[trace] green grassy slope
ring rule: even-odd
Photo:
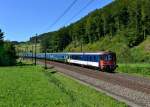
[[[47,72],[45,72],[41,67],[25,66],[18,67],[20,66],[16,67],[0,67],[0,106],[3,107],[82,107],[90,107],[94,106],[101,107],[125,107],[126,105],[115,100],[110,97],[109,97],[86,86],[84,86],[73,80],[61,74],[55,72],[51,70],[47,70]]]
[[[134,63],[130,64],[128,63],[126,64],[118,64],[119,66],[116,71],[118,72],[131,74],[132,75],[136,75],[144,77],[146,77],[150,78],[150,64],[146,63]]]
[[[150,37],[147,38],[147,39],[137,46],[131,49],[131,52],[134,56],[136,62],[149,62],[150,64]]]

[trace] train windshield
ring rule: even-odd
[[[114,59],[112,54],[107,54],[109,55],[104,55],[104,57],[103,57],[105,61],[112,61]]]

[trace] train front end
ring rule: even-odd
[[[116,68],[117,67],[116,62],[116,54],[112,52],[106,52],[107,53],[103,53],[101,56],[101,58],[99,64],[101,70],[103,71],[110,72],[114,72],[114,71]]]

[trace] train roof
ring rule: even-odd
[[[115,53],[113,52],[109,52],[103,51],[101,52],[77,52],[67,53],[70,55],[76,54],[81,55],[81,54],[84,55],[82,54],[87,55],[99,55],[104,54]]]
[[[73,55],[99,55],[106,54],[113,53],[115,52],[107,51],[103,51],[99,52],[68,52],[67,54],[67,52],[53,53],[46,53],[49,54],[56,54],[61,55],[59,54],[68,55],[66,54]]]

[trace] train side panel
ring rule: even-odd
[[[69,59],[66,61],[69,63],[78,64],[88,66],[99,67],[99,59],[98,55],[86,55],[82,54],[84,55],[80,54],[80,55],[73,54],[71,55],[70,55]]]

